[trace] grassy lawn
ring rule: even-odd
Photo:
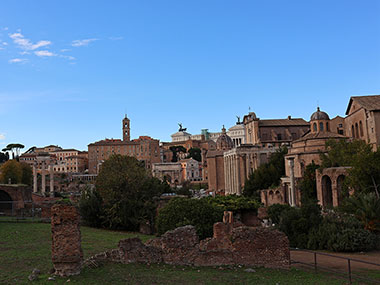
[[[308,272],[299,269],[285,270],[272,270],[259,268],[254,272],[245,272],[243,268],[237,267],[209,268],[183,267],[164,265],[155,265],[131,264],[127,265],[117,264],[110,264],[94,269],[85,269],[80,276],[65,278],[56,278],[55,282],[47,281],[52,266],[50,254],[50,224],[36,223],[8,223],[0,222],[0,284],[22,284],[31,283],[26,279],[34,267],[41,270],[40,280],[33,282],[39,284],[50,283],[66,283],[69,278],[71,283],[82,284],[205,284],[325,284],[346,284],[341,280],[335,280],[327,275]],[[139,235],[144,241],[152,237],[133,233],[111,231],[82,227],[82,245],[85,258],[107,249],[116,248],[120,239]]]

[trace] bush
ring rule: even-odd
[[[313,249],[325,249],[338,252],[347,252],[368,251],[376,248],[377,236],[364,228],[363,225],[355,216],[345,215],[327,214],[324,218],[319,227],[310,232],[309,237],[308,248]]]
[[[280,204],[275,204],[270,206],[269,205],[267,213],[272,222],[273,223],[277,225],[280,223],[280,220],[285,211],[287,211],[291,209],[291,206],[287,204],[286,205]]]
[[[241,211],[253,211],[257,213],[258,208],[262,205],[262,204],[255,199],[242,196],[233,195],[229,195],[227,196],[222,196],[210,197],[204,198],[212,205],[221,208],[225,211],[232,211],[236,212]]]
[[[193,225],[196,229],[198,236],[202,239],[213,236],[213,224],[222,220],[223,214],[223,210],[222,208],[211,204],[205,199],[174,198],[163,208],[159,212],[157,219],[157,231],[160,236],[167,231],[175,229],[175,228],[187,225]]]
[[[102,199],[98,192],[88,189],[87,189],[82,192],[81,198],[79,202],[79,211],[85,225],[96,227],[100,227],[103,222],[103,218]]]

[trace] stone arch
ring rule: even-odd
[[[343,184],[345,179],[345,175],[342,174],[337,177],[337,187],[338,205],[339,203],[340,205],[344,198],[348,197],[348,193],[344,193]]]
[[[360,137],[363,137],[364,136],[363,132],[363,128],[362,121],[359,122]]]
[[[358,123],[355,123],[355,137],[358,138],[359,138],[359,132]]]
[[[0,212],[7,212],[12,211],[12,204],[13,200],[10,194],[9,195],[6,191],[0,190]]]
[[[323,202],[323,206],[326,207],[331,207],[333,206],[333,202],[332,185],[331,180],[329,176],[325,175],[322,178],[322,188]]]

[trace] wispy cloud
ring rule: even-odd
[[[9,36],[18,47],[25,50],[35,50],[39,48],[51,45],[51,41],[43,40],[36,42],[38,43],[33,44],[30,39],[25,38],[20,32],[16,32],[18,33],[9,34]]]
[[[56,54],[54,54],[54,53],[47,50],[42,50],[38,51],[35,51],[34,54],[40,57],[49,57],[56,56]]]
[[[90,44],[91,42],[96,41],[99,39],[93,38],[91,39],[76,40],[72,41],[71,45],[74,47],[86,46]]]
[[[6,139],[5,134],[1,133],[0,134],[0,140],[5,140]]]
[[[67,52],[72,50],[70,49],[62,49],[59,51],[63,52]]]
[[[116,36],[118,37],[109,37],[109,39],[115,41],[119,40],[123,40],[125,38],[121,36]]]
[[[27,59],[19,58],[13,58],[15,59],[11,59],[7,62],[12,63],[23,63],[27,62]]]
[[[2,42],[2,45],[7,46],[9,44],[6,42]]]

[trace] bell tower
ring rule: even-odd
[[[126,114],[125,117],[122,121],[123,137],[123,141],[130,141],[130,121],[127,116]]]

